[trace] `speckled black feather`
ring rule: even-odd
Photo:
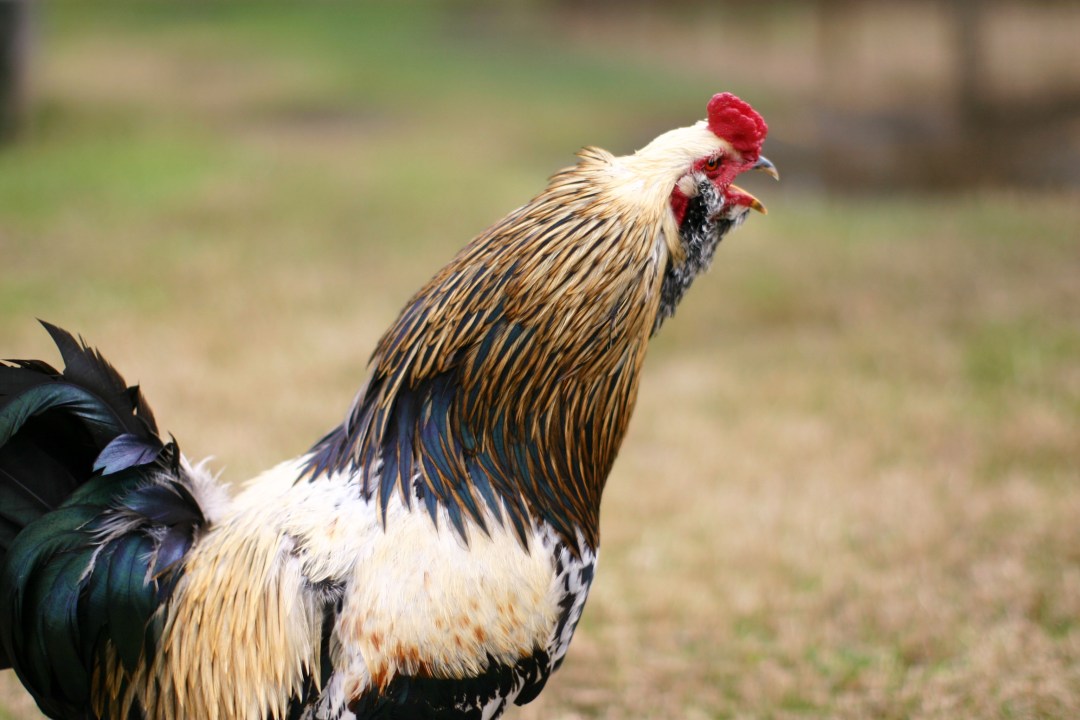
[[[716,217],[715,210],[721,202],[717,188],[707,180],[702,180],[694,197],[690,198],[680,228],[680,234],[686,254],[684,262],[677,264],[669,260],[661,288],[661,299],[653,330],[654,334],[659,329],[665,320],[673,315],[677,306],[695,279],[710,266],[717,247],[727,232],[733,227],[734,223],[723,216]]]
[[[534,653],[511,665],[500,663],[489,655],[487,666],[482,672],[472,678],[440,678],[397,675],[382,689],[372,688],[351,704],[349,708],[359,720],[481,720],[486,706],[492,703],[500,703],[504,708],[508,697],[516,695],[515,704],[523,705],[534,699],[543,688],[549,676],[550,660],[545,651],[537,649]],[[501,709],[493,715],[501,714]]]

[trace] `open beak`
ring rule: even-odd
[[[767,214],[767,209],[757,198],[743,189],[733,184],[729,185],[729,192],[734,191],[739,199],[739,204],[744,205],[763,214]],[[757,162],[749,169],[762,171],[771,176],[776,180],[779,180],[779,174],[773,163],[763,156],[759,156]]]

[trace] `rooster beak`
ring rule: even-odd
[[[742,204],[762,214],[767,214],[767,210],[763,204],[755,197],[741,188],[732,184],[729,188],[736,191],[740,194]],[[779,174],[773,163],[763,156],[759,156],[755,164],[750,167],[750,169],[759,170],[768,174],[779,181]]]
[[[779,174],[773,163],[763,156],[759,156],[759,158],[755,164],[750,168],[754,170],[759,170],[771,176],[776,180],[779,181]]]
[[[732,183],[728,188],[729,197],[733,198],[733,204],[748,207],[762,214],[767,214],[767,210],[763,204],[754,196],[742,188]]]

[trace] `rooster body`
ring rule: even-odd
[[[761,203],[731,183],[735,176],[752,167],[776,173],[759,152],[767,130],[759,115],[739,99],[722,93],[710,101],[707,121],[664,134],[634,155],[619,158],[597,149],[582,150],[578,164],[554,176],[545,191],[476,238],[411,299],[375,350],[367,378],[344,422],[302,455],[266,472],[231,499],[204,467],[190,465],[172,442],[163,442],[147,405],[98,354],[60,329],[47,325],[67,365],[63,373],[35,360],[0,366],[0,628],[0,667],[12,665],[46,714],[56,718],[491,719],[534,698],[564,658],[592,581],[598,552],[600,498],[633,409],[648,341],[710,260],[722,236]]]

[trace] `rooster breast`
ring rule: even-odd
[[[550,552],[525,552],[513,539],[498,531],[492,536],[472,537],[467,547],[449,533],[435,530],[426,515],[409,511],[397,504],[387,519],[386,532],[372,535],[366,556],[359,558],[336,626],[342,645],[357,648],[363,656],[372,687],[383,687],[394,676],[468,677],[482,673],[488,655],[501,664],[511,664],[544,644],[555,620],[559,602],[551,582],[553,570]]]
[[[426,512],[408,509],[394,501],[384,529],[371,537],[368,553],[357,561],[334,630],[343,654],[333,679],[341,688],[328,688],[328,700],[338,694],[359,717],[381,717],[380,708],[390,717],[445,717],[450,707],[459,710],[452,717],[497,718],[510,701],[526,702],[534,697],[564,655],[580,615],[592,576],[596,556],[574,557],[550,529],[534,529],[526,549],[512,532],[493,522],[489,535],[474,529],[467,545],[444,525],[442,532],[434,528]]]
[[[535,522],[524,545],[516,532],[492,520],[485,531],[473,524],[463,539],[443,516],[434,524],[425,508],[407,506],[398,494],[390,501],[384,522],[379,505],[363,497],[356,482],[339,476],[285,486],[294,465],[257,481],[237,499],[237,514],[250,536],[256,526],[261,537],[256,553],[272,558],[276,574],[297,580],[270,582],[268,586],[299,588],[300,599],[292,609],[310,617],[298,625],[311,628],[297,672],[322,677],[318,689],[292,706],[293,718],[355,718],[473,718],[486,720],[500,716],[510,702],[524,703],[535,697],[565,654],[582,611],[597,559],[594,550],[572,551],[548,525]],[[202,598],[198,604],[213,606],[228,599]],[[284,617],[281,626],[298,626]]]

